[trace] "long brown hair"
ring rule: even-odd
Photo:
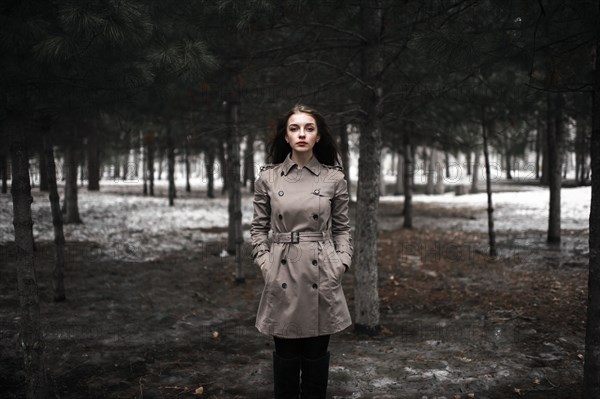
[[[285,140],[288,120],[290,116],[296,113],[305,113],[310,115],[314,118],[317,125],[317,131],[320,138],[313,148],[313,154],[321,164],[333,166],[341,164],[340,158],[337,146],[323,117],[319,112],[312,108],[302,104],[297,104],[278,120],[277,126],[275,134],[270,141],[268,147],[268,162],[277,164],[283,162],[291,150],[291,146]]]

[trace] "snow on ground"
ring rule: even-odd
[[[516,231],[535,230],[546,231],[548,223],[549,195],[549,188],[527,186],[527,191],[521,191],[493,193],[492,200],[494,211],[494,224],[497,231]],[[564,188],[561,191],[561,228],[566,229],[587,229],[589,225],[589,219],[591,195],[591,187]],[[485,210],[487,206],[487,193],[456,196],[452,193],[446,193],[441,195],[413,195],[413,203],[427,203],[449,208],[467,208]],[[454,226],[466,231],[487,231],[487,219],[478,218],[474,220],[467,219],[456,221]],[[380,198],[382,202],[403,202],[403,196],[384,196]]]
[[[122,183],[102,182],[101,192],[89,193],[84,189],[79,192],[79,207],[83,225],[64,225],[65,237],[68,241],[92,241],[99,245],[95,256],[134,261],[145,261],[158,258],[162,254],[172,251],[188,251],[221,254],[224,248],[222,243],[226,236],[228,220],[226,198],[209,199],[202,197],[176,198],[174,207],[169,207],[165,197],[154,198],[131,194],[141,192],[141,183],[131,183],[126,186]],[[518,230],[547,230],[548,189],[532,186],[525,186],[526,191],[502,192],[493,194],[495,224],[497,231]],[[566,229],[587,229],[590,209],[591,187],[562,189],[562,227]],[[484,214],[487,201],[486,193],[458,196],[448,193],[441,195],[415,195],[412,200],[416,203],[427,203],[445,207],[476,209]],[[34,189],[32,209],[34,225],[34,236],[36,240],[53,240],[52,224],[47,195]],[[456,228],[469,231],[487,231],[487,221],[485,217],[445,220],[433,219],[422,223],[419,227]],[[10,195],[0,195],[0,244],[15,240],[12,222],[12,200]],[[242,198],[242,221],[246,226],[251,223],[253,211],[251,194],[246,193]],[[247,228],[244,232],[244,251],[250,255],[251,251],[249,232]],[[383,196],[381,202],[402,202],[403,196]],[[192,181],[192,188],[202,187],[202,181]],[[166,181],[157,181],[157,188],[165,189]],[[515,186],[515,190],[523,190],[524,186]],[[182,187],[184,182],[178,181],[178,186]],[[119,189],[129,194],[120,194]]]

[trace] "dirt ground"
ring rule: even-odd
[[[437,219],[486,218],[481,210],[457,211],[430,205],[415,206],[415,230],[397,229],[402,217],[397,204],[380,205],[379,270],[382,333],[374,337],[356,335],[351,328],[332,337],[329,398],[439,398],[580,398],[583,362],[587,284],[587,231],[563,231],[563,242],[557,246],[546,245],[544,231],[524,231],[497,235],[501,257],[493,260],[486,255],[487,235],[435,227]],[[46,344],[46,362],[55,398],[272,398],[271,338],[259,334],[254,327],[255,315],[262,288],[262,279],[248,256],[244,261],[246,284],[234,283],[234,257],[219,257],[218,245],[197,251],[175,252],[154,261],[141,262],[124,258],[117,262],[95,257],[95,242],[68,242],[65,281],[68,301],[54,304],[51,296],[52,242],[38,242],[37,271]],[[22,360],[17,343],[18,304],[12,245],[4,245],[0,278],[0,320],[1,328],[0,396],[7,399],[24,397]],[[351,271],[344,276],[344,289],[353,316],[353,276]]]

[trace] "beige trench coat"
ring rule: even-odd
[[[263,166],[255,183],[254,213],[251,230],[254,263],[260,267],[265,283],[257,314],[256,327],[261,333],[287,338],[301,338],[337,333],[352,324],[341,282],[342,277],[351,264],[353,249],[348,213],[349,198],[346,181],[340,167],[334,167],[321,164],[315,156],[301,169],[290,157],[291,152],[282,163]],[[267,236],[272,228],[272,237]]]

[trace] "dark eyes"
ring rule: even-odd
[[[295,132],[299,130],[299,127],[294,125],[290,126],[289,125],[288,130],[291,132]],[[312,132],[316,131],[316,128],[313,126],[309,126],[304,129],[308,132]]]

